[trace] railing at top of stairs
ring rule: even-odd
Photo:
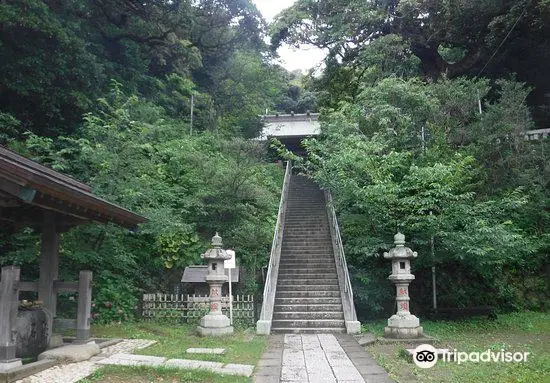
[[[328,190],[324,190],[327,212],[330,228],[331,237],[335,258],[343,306],[346,331],[351,334],[360,332],[360,323],[357,319],[353,297],[353,291],[350,278],[339,228],[331,194]]]
[[[285,219],[292,165],[290,161],[287,161],[282,189],[277,220],[272,245],[267,275],[265,283],[261,313],[256,325],[257,334],[270,334],[274,307],[276,288],[278,276],[279,264],[283,237],[284,223]]]

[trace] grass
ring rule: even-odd
[[[533,383],[550,382],[550,313],[523,312],[500,315],[496,320],[477,318],[461,321],[422,321],[425,333],[439,339],[435,347],[468,352],[478,351],[482,352],[490,349],[497,351],[503,349],[510,351],[530,352],[527,363],[481,363],[467,362],[460,364],[439,361],[433,368],[423,369],[416,367],[405,355],[404,348],[416,348],[412,345],[386,344],[376,343],[366,348],[397,382],[512,382]],[[386,321],[377,321],[364,324],[363,329],[381,337]]]
[[[262,353],[268,337],[256,335],[252,329],[236,329],[234,335],[218,337],[199,337],[195,325],[179,324],[162,324],[151,322],[138,322],[133,323],[102,325],[92,325],[91,332],[93,337],[106,338],[116,338],[157,340],[156,344],[147,348],[137,351],[136,354],[160,356],[172,359],[195,359],[220,362],[256,365]],[[96,371],[92,376],[80,382],[139,382],[155,382],[159,381],[178,382],[212,382],[233,383],[250,382],[250,378],[235,376],[227,376],[199,370],[181,370],[164,368],[108,366]],[[187,354],[186,349],[193,347],[222,348],[226,350],[224,355],[202,354]]]
[[[166,368],[136,367],[108,366],[96,371],[89,377],[79,381],[79,383],[103,382],[118,383],[124,383],[128,382],[137,383],[164,382],[191,382],[214,383],[247,383],[251,380],[245,377],[229,376],[222,375],[200,370],[183,370]]]

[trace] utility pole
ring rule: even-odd
[[[422,152],[425,153],[426,149],[426,139],[425,134],[426,136],[425,128],[426,127],[422,126],[421,133],[422,148]]]
[[[195,95],[191,94],[191,100],[190,117],[190,134],[191,136],[193,132],[193,128],[194,110],[194,96]]]
[[[435,253],[435,245],[434,236],[432,233],[430,240],[431,251],[432,263],[431,272],[432,270],[432,290],[433,306],[433,310],[436,311],[437,309],[437,299],[436,278]],[[430,216],[432,216],[434,212],[430,211]]]

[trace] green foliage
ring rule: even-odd
[[[269,63],[266,47],[262,40],[264,23],[252,2],[248,0],[190,1],[136,3],[129,1],[70,1],[15,0],[0,3],[0,22],[2,29],[0,40],[0,109],[22,122],[20,127],[41,136],[55,137],[75,134],[83,115],[93,110],[96,99],[108,92],[112,78],[132,93],[163,107],[168,116],[189,122],[191,109],[190,97],[194,96],[194,131],[213,130],[219,124],[225,129],[239,131],[252,137],[258,127],[257,114],[271,105],[284,83],[279,84],[277,77],[282,70]],[[21,132],[7,125],[0,138],[0,142],[15,138],[21,139]],[[256,92],[248,94],[245,89],[255,87]],[[238,88],[240,96],[232,97]]]
[[[116,322],[120,323],[124,321],[132,320],[136,312],[138,300],[138,295],[135,286],[128,284],[128,279],[117,275],[105,269],[101,274],[95,276],[94,285],[94,298],[92,304],[92,318],[95,323],[107,323]]]
[[[366,80],[370,85],[379,79],[389,76],[409,77],[419,75],[436,82],[440,77],[478,76],[483,75],[494,80],[516,73],[519,79],[535,89],[531,94],[528,101],[537,122],[541,128],[547,127],[549,119],[547,94],[550,88],[550,76],[540,73],[545,73],[544,63],[549,59],[548,20],[550,9],[546,1],[493,1],[459,2],[448,0],[403,0],[391,1],[327,0],[322,2],[307,0],[299,0],[278,15],[270,27],[270,33],[274,49],[284,42],[296,46],[303,44],[312,44],[329,51],[324,72],[317,89],[322,93],[321,106],[336,107],[339,101],[356,96],[359,84]]]
[[[136,300],[142,291],[167,291],[179,285],[184,266],[202,263],[200,256],[210,245],[210,239],[217,230],[223,236],[225,248],[235,248],[240,265],[248,270],[247,293],[256,293],[255,271],[266,264],[276,218],[282,175],[280,167],[265,162],[266,152],[262,143],[236,138],[226,138],[207,132],[190,136],[186,126],[168,117],[163,108],[137,97],[124,95],[120,84],[115,82],[111,91],[98,102],[98,112],[87,114],[77,137],[64,137],[56,140],[29,134],[22,148],[24,153],[30,157],[89,183],[97,195],[147,217],[150,221],[134,233],[125,232],[112,225],[83,225],[63,234],[61,243],[62,273],[66,279],[74,279],[80,269],[91,269],[94,273],[94,296],[96,320],[103,322],[128,320],[133,317]],[[3,242],[2,263],[13,262],[20,264],[35,263],[37,258],[36,238],[31,230]]]
[[[506,81],[497,82],[497,95],[480,116],[476,109],[476,95],[488,93],[487,81],[459,79],[428,84],[415,79],[386,78],[371,86],[362,86],[356,101],[351,103],[341,102],[339,110],[333,112],[325,119],[322,138],[305,141],[308,155],[301,166],[322,185],[331,189],[339,215],[349,263],[354,266],[355,293],[363,315],[392,310],[383,302],[390,302],[391,288],[386,281],[388,264],[380,259],[381,253],[392,246],[391,239],[397,230],[405,233],[420,256],[413,262],[417,279],[415,290],[421,297],[418,301],[425,307],[429,305],[430,267],[435,263],[438,269],[441,306],[464,306],[480,304],[497,304],[503,309],[518,309],[528,303],[521,299],[523,287],[516,277],[537,272],[545,262],[548,246],[548,235],[534,235],[524,226],[528,220],[523,213],[541,194],[524,188],[522,173],[526,171],[532,181],[539,167],[533,167],[531,144],[523,139],[522,132],[532,126],[524,101],[525,90],[522,84]],[[493,149],[499,153],[500,162],[489,161]],[[435,243],[435,260],[431,257],[430,242],[433,235]]]

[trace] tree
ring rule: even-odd
[[[489,92],[486,80],[471,81],[463,78],[427,84],[417,79],[407,80],[387,78],[374,85],[361,87],[355,102],[340,102],[340,109],[325,116],[321,138],[306,141],[308,156],[303,161],[304,170],[332,192],[340,220],[348,261],[353,269],[358,301],[363,303],[362,315],[372,315],[392,308],[384,305],[391,290],[386,280],[387,264],[380,261],[380,254],[392,246],[391,240],[396,231],[403,230],[420,256],[414,265],[418,283],[413,287],[424,309],[429,307],[430,271],[433,261],[430,255],[430,239],[435,236],[435,259],[438,273],[441,306],[462,306],[498,303],[503,310],[523,307],[519,296],[525,287],[516,279],[518,274],[536,276],[547,255],[550,242],[534,232],[526,222],[524,210],[541,203],[539,192],[524,189],[521,183],[496,175],[511,171],[518,177],[524,171],[532,181],[534,169],[531,160],[516,156],[520,150],[530,154],[533,144],[522,139],[522,131],[532,125],[524,100],[525,87],[513,82],[501,82],[498,99],[481,115],[476,109],[477,95]],[[485,160],[495,150],[499,152],[503,165]],[[540,308],[544,293],[539,289],[539,298],[533,306]],[[506,288],[500,283],[503,276],[507,281]],[[467,280],[469,284],[457,285],[459,280]],[[508,161],[514,161],[512,171]]]
[[[547,22],[550,12],[550,8],[546,2],[528,1],[489,1],[468,2],[423,0],[403,1],[383,1],[333,0],[328,1],[300,0],[277,17],[271,27],[271,34],[274,48],[282,42],[293,44],[309,43],[330,50],[329,60],[338,57],[343,66],[362,71],[365,67],[365,53],[376,54],[369,45],[390,35],[399,36],[411,54],[418,58],[423,75],[427,78],[436,79],[443,75],[454,77],[464,75],[477,76],[481,74],[496,79],[510,73],[518,73],[518,79],[537,89],[529,98],[539,123],[546,124],[544,112],[534,108],[548,104],[545,95],[550,88],[550,77],[539,75],[546,72],[540,64],[547,61],[550,28]]]

